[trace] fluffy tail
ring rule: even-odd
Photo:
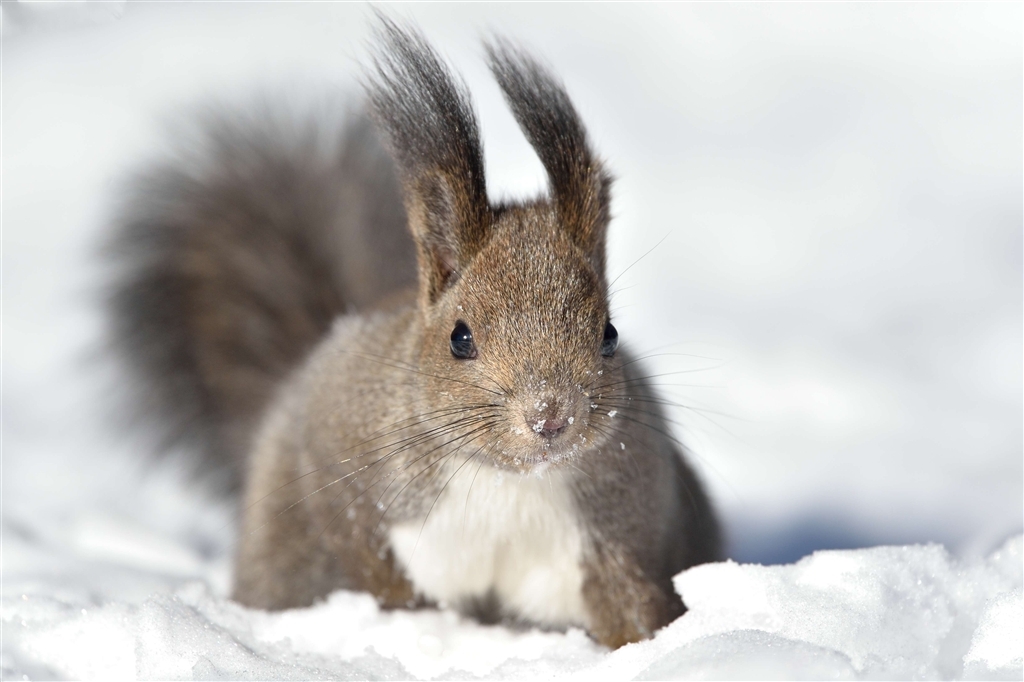
[[[199,467],[233,490],[239,486],[251,434],[270,397],[283,378],[325,334],[336,316],[346,311],[367,308],[415,283],[415,254],[392,164],[365,116],[356,116],[334,131],[312,122],[301,126],[268,114],[244,121],[222,115],[208,116],[189,152],[139,175],[131,186],[109,249],[119,268],[110,306],[115,348],[138,377],[140,390],[133,400],[140,416],[156,422],[167,446],[184,445],[200,453]]]

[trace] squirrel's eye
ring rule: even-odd
[[[606,357],[612,357],[616,352],[618,344],[618,333],[615,327],[609,322],[605,326],[601,350],[601,354]]]
[[[450,336],[450,348],[453,356],[459,359],[474,359],[477,355],[477,351],[474,343],[472,334],[468,326],[460,320],[456,324]]]

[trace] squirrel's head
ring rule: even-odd
[[[368,87],[371,109],[399,171],[409,225],[417,247],[422,345],[418,368],[430,400],[450,421],[465,418],[465,428],[452,436],[462,446],[500,466],[523,470],[580,456],[608,438],[607,410],[600,409],[598,394],[622,382],[617,350],[617,333],[609,318],[605,269],[605,237],[609,219],[610,178],[591,149],[583,125],[562,86],[532,58],[503,41],[487,46],[490,66],[518,122],[548,172],[550,194],[531,202],[492,206],[487,200],[481,143],[469,95],[420,35],[381,17],[381,46]]]

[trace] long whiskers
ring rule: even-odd
[[[317,537],[319,539],[323,534],[347,509],[372,488],[398,473],[408,470],[411,466],[440,449],[460,440],[463,440],[476,433],[477,433],[490,427],[488,425],[475,428],[468,433],[464,434],[445,442],[418,456],[409,462],[404,466],[395,467],[389,474],[373,482],[340,509],[336,515],[328,522]],[[399,495],[417,478],[427,469],[438,463],[446,460],[446,456],[442,456],[433,462],[427,465],[420,473],[413,477],[399,493]],[[382,492],[375,505],[380,503],[384,493]],[[383,512],[387,514],[387,507]]]
[[[448,408],[444,408],[394,422],[375,431],[368,437],[336,453],[335,456],[339,455],[375,441],[398,433],[419,425],[455,414],[469,412],[475,410],[497,407],[495,404],[483,404]],[[390,442],[348,458],[329,462],[325,465],[316,467],[282,484],[245,507],[245,511],[248,511],[271,496],[311,475],[352,462],[356,460],[376,453],[386,448],[410,441],[433,432],[429,430],[425,432],[418,432],[407,438]],[[408,425],[397,428],[390,428],[408,421]]]
[[[638,377],[629,377],[618,380],[592,386],[589,390],[591,392],[598,392],[602,390],[630,384],[643,384],[649,380],[664,377],[713,370],[719,367],[712,367],[708,368],[701,368],[686,370],[679,370]]]
[[[668,439],[689,455],[696,458],[721,481],[738,495],[721,471],[706,458],[688,447],[665,428],[661,428],[656,424],[667,422],[675,424],[682,428],[686,426],[665,418],[662,414],[636,408],[618,406],[613,408],[616,412],[615,417],[610,417],[608,408],[598,408],[593,413],[606,415],[611,420],[621,419],[648,429]],[[617,433],[634,439],[637,443],[643,445],[627,430],[622,430]],[[641,416],[649,416],[655,423],[639,418]],[[686,483],[681,478],[681,482]]]
[[[486,441],[474,454],[467,458],[463,462],[448,479],[438,492],[430,506],[421,524],[417,539],[410,557],[410,563],[414,557],[423,532],[430,515],[436,504],[443,494],[447,487],[458,473],[487,445]],[[463,521],[463,530],[465,523],[465,515]],[[468,496],[467,498],[467,508],[468,506]]]
[[[493,416],[480,418],[486,421],[482,425],[474,428],[471,431],[444,444],[440,447],[462,440],[466,442],[460,443],[451,453],[442,458],[443,459],[456,455],[462,447],[476,439],[475,437],[467,441],[464,439],[491,428],[495,422]],[[404,485],[398,492],[388,505],[388,509],[392,506],[406,489],[422,475],[425,471],[438,462],[432,462],[425,467]],[[425,453],[407,464],[402,470],[403,472],[427,455],[432,453]],[[384,496],[394,480],[385,489],[378,498],[378,504]],[[436,470],[431,479],[437,475]],[[387,513],[386,509],[381,518]]]
[[[293,502],[255,529],[249,532],[252,534],[318,493],[351,477],[356,477],[338,493],[334,500],[357,482],[360,474],[378,465],[382,466],[393,457],[420,444],[453,432],[461,427],[479,421],[480,415],[470,415],[425,432],[419,432],[408,438],[402,440],[400,446],[369,463],[334,479],[310,492]],[[345,461],[349,461],[378,452],[385,447],[381,447],[358,455]],[[448,443],[442,444],[418,457],[415,461],[427,456]],[[342,463],[337,462],[324,467],[320,467],[317,472]],[[386,478],[373,483],[368,490]],[[303,474],[302,479],[316,471]],[[270,496],[273,492],[261,498],[263,500]],[[274,492],[281,490],[285,486],[280,486]],[[364,494],[365,489],[357,498]],[[258,503],[258,501],[253,503],[250,507]]]
[[[671,407],[687,410],[702,415],[711,414],[739,421],[748,421],[736,415],[707,408],[699,407],[682,403],[677,401],[655,397],[624,395],[602,395],[598,399],[604,401],[621,403],[629,405],[635,403],[640,403]]]

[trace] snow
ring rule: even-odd
[[[365,6],[325,3],[4,3],[2,9],[3,439],[0,677],[16,678],[626,678],[889,678],[1022,679],[1022,595],[1024,267],[1022,263],[1022,21],[1020,4],[709,4],[591,5],[472,5],[390,6],[390,11],[413,18],[465,75],[480,110],[491,193],[521,195],[542,187],[543,173],[482,65],[478,36],[493,29],[525,41],[565,80],[599,150],[617,176],[609,254],[615,325],[675,406],[668,411],[722,513],[734,562],[696,567],[675,580],[691,610],[651,640],[608,653],[579,631],[549,632],[479,625],[447,611],[381,612],[367,595],[338,593],[312,608],[281,613],[250,611],[229,601],[235,510],[185,474],[179,457],[152,463],[150,434],[127,430],[119,419],[120,374],[104,350],[99,300],[106,269],[96,254],[123,179],[137,164],[180,142],[164,132],[179,113],[211,98],[240,107],[259,90],[299,108],[351,91],[371,15]]]
[[[1024,602],[1020,588],[1000,595],[990,601],[973,636],[970,651],[963,657],[967,670],[971,676],[982,676],[994,670],[1012,670],[1021,666],[1022,654],[1019,638],[1021,624],[1024,620]]]
[[[107,597],[89,583],[111,568],[106,562],[80,569],[61,579],[7,578],[2,605],[5,645],[3,665],[7,680],[19,674],[78,679],[428,679],[443,677],[614,679],[722,678],[867,679],[1020,679],[1024,646],[1024,611],[1021,598],[1024,536],[1015,536],[984,560],[957,560],[938,544],[817,552],[791,565],[766,566],[728,562],[695,567],[677,576],[675,584],[691,610],[648,641],[608,652],[575,628],[563,633],[480,625],[446,610],[382,611],[369,595],[341,591],[311,608],[274,613],[246,609],[216,593],[210,580],[165,578],[162,585],[140,600]],[[121,580],[129,584],[140,579],[124,569]]]

